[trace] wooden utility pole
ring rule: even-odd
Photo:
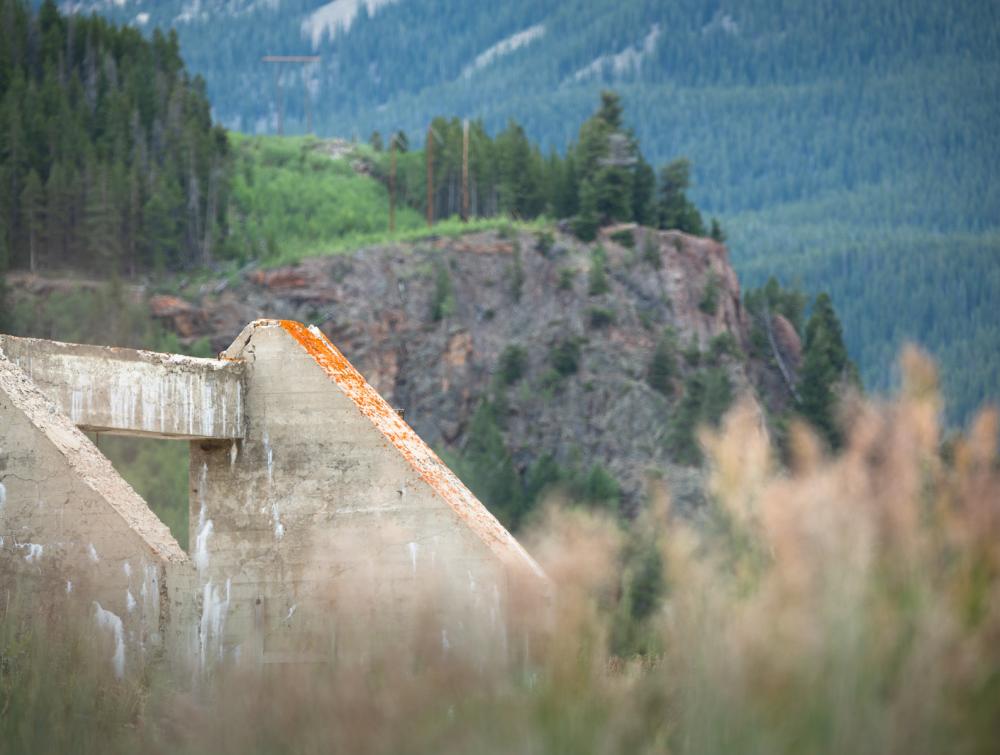
[[[466,118],[463,122],[463,156],[462,179],[462,218],[464,222],[469,222],[469,122]]]
[[[286,55],[266,55],[261,60],[266,63],[277,64],[291,63],[302,64],[316,63],[322,60],[320,56]],[[280,69],[277,69],[276,76],[275,106],[277,115],[277,130],[279,135],[283,135],[283,118],[284,102],[281,82]],[[311,100],[308,89],[308,85],[304,82],[305,107],[307,120],[307,132],[312,134],[312,115]]]
[[[433,146],[434,134],[432,126],[428,126],[425,151],[426,155],[426,167],[427,185],[426,189],[427,197],[427,223],[429,227],[434,225],[433,189]]]
[[[395,133],[391,136],[390,143],[390,164],[389,187],[390,198],[389,213],[389,229],[390,233],[395,232],[395,215],[396,193],[396,142],[397,136]]]

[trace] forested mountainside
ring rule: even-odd
[[[37,17],[29,16],[22,3],[5,0],[0,8],[0,219],[0,274],[6,266],[34,269],[67,267],[122,274],[142,269],[186,266],[211,261],[213,248],[225,237],[227,187],[224,172],[229,146],[225,130],[213,125],[202,80],[187,76],[175,37],[155,33],[149,41],[133,28],[118,27],[99,17],[65,19],[51,3],[43,6]]]
[[[104,0],[68,4],[81,12],[93,10],[144,29],[175,27],[191,69],[205,76],[216,116],[229,126],[252,132],[276,130],[276,70],[259,60],[267,53],[314,53],[323,57],[318,65],[280,67],[286,133],[305,129],[305,78],[317,132],[366,139],[372,131],[406,130],[413,146],[422,145],[425,126],[436,115],[481,118],[487,131],[497,133],[513,116],[531,140],[562,151],[574,140],[601,87],[615,87],[623,97],[626,117],[653,165],[685,155],[694,163],[691,197],[710,215],[719,215],[728,231],[735,266],[745,281],[758,285],[773,274],[812,293],[829,290],[845,319],[847,340],[868,387],[881,390],[892,384],[894,358],[905,340],[917,340],[939,357],[953,421],[963,419],[982,401],[998,398],[1000,335],[986,309],[1000,294],[998,241],[1000,146],[994,137],[1000,118],[1000,9],[989,0],[941,3],[918,0],[782,1],[660,0],[516,0],[495,5],[444,0],[286,0],[263,2],[256,0]]]
[[[991,136],[997,113],[1000,19],[995,2],[969,0],[943,4],[907,0],[799,1],[756,0],[729,4],[715,0],[574,0],[511,1],[498,6],[451,1],[298,0],[260,1],[112,0],[71,5],[79,10],[93,9],[145,29],[176,28],[188,66],[206,78],[215,113],[225,125],[247,132],[276,129],[274,72],[281,70],[286,131],[293,133],[306,127],[305,78],[319,135],[367,137],[373,129],[421,134],[435,115],[481,118],[493,133],[514,117],[545,148],[565,149],[592,108],[596,89],[613,85],[623,92],[628,120],[654,164],[684,154],[695,160],[699,180],[697,199],[713,212],[751,210],[899,177],[933,179],[938,201],[927,202],[936,226],[982,227],[993,222],[985,207],[997,207],[998,191],[982,158],[999,152]],[[318,64],[277,69],[259,58],[274,53],[315,53],[323,58]]]

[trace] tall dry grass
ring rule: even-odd
[[[887,404],[856,402],[845,415],[847,442],[841,455],[830,459],[807,429],[794,428],[792,468],[779,468],[751,408],[738,406],[704,442],[711,464],[712,505],[696,523],[669,516],[666,490],[630,529],[574,508],[553,506],[525,539],[559,588],[553,612],[545,617],[545,641],[503,660],[487,647],[476,657],[441,657],[435,663],[417,663],[387,647],[364,663],[347,667],[284,667],[261,673],[221,672],[194,691],[162,675],[116,683],[87,662],[84,643],[59,622],[27,622],[24,612],[6,610],[0,641],[0,748],[11,752],[320,753],[606,753],[875,753],[995,753],[1000,745],[1000,478],[997,413],[984,412],[964,437],[942,443],[936,374],[928,359],[911,350],[904,355],[905,386],[897,400]],[[651,610],[636,611],[651,563],[661,568],[662,596]],[[614,655],[610,648],[642,648],[637,656]]]

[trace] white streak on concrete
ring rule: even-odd
[[[73,589],[73,585],[72,581],[68,580],[66,582],[66,593],[68,594],[72,593]]]
[[[124,636],[122,620],[114,613],[106,610],[96,601],[94,601],[95,613],[95,619],[99,627],[112,631],[115,642],[115,649],[112,657],[112,661],[116,675],[119,679],[124,676],[125,656]]]
[[[32,543],[27,543],[22,546],[28,549],[28,554],[24,557],[26,562],[33,563],[42,557],[44,549],[43,545]]]
[[[207,485],[207,463],[203,463],[199,478],[198,494],[200,505],[198,525],[198,530],[196,538],[194,561],[197,568],[201,573],[209,564],[208,541],[213,531],[213,521],[206,518],[205,489]]]
[[[89,557],[93,563],[99,563],[100,559],[94,546],[91,542],[88,546],[88,553]]]
[[[215,403],[213,394],[211,388],[202,376],[199,381],[201,384],[201,417],[202,433],[206,435],[211,435],[214,427],[215,411]]]
[[[4,484],[0,481],[0,509],[4,506],[6,502],[6,488]]]
[[[419,545],[415,542],[408,542],[408,548],[411,560],[413,573],[415,574],[417,569],[417,564]]]
[[[131,614],[135,609],[137,604],[135,599],[132,594],[130,588],[126,592],[126,603],[127,611]]]
[[[203,595],[202,614],[200,624],[200,640],[201,662],[203,669],[207,659],[208,649],[214,639],[218,645],[218,655],[221,660],[223,653],[222,636],[230,603],[231,591],[231,580],[227,579],[225,586],[225,598],[219,588],[213,586],[210,579],[203,588]]]
[[[263,442],[266,458],[266,466],[268,482],[269,486],[273,483],[273,449],[270,443],[268,434],[265,430],[263,437]]]
[[[231,442],[230,453],[230,469],[232,470],[234,467],[238,457],[238,446],[235,440]]]
[[[278,509],[277,503],[271,503],[271,513],[275,539],[279,540],[283,538],[285,531],[284,526],[280,520],[280,513]]]
[[[159,642],[159,630],[158,623],[160,612],[160,596],[158,572],[156,565],[144,565],[144,579],[139,593],[143,603],[144,616],[152,619],[153,625],[150,632],[150,636],[154,642]]]

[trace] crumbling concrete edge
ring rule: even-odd
[[[239,356],[257,328],[279,327],[294,339],[438,496],[443,499],[469,528],[503,563],[516,572],[526,574],[543,582],[547,591],[551,587],[550,580],[541,567],[520,544],[436,454],[367,381],[334,344],[316,327],[289,320],[262,319],[249,324],[225,354],[232,357]]]
[[[148,547],[152,555],[168,563],[180,564],[190,562],[188,557],[164,523],[157,518],[148,505],[118,473],[109,461],[70,419],[59,411],[55,404],[38,389],[23,370],[8,359],[0,347],[0,389],[8,398],[66,459],[70,468],[80,481],[102,498],[109,506]]]

